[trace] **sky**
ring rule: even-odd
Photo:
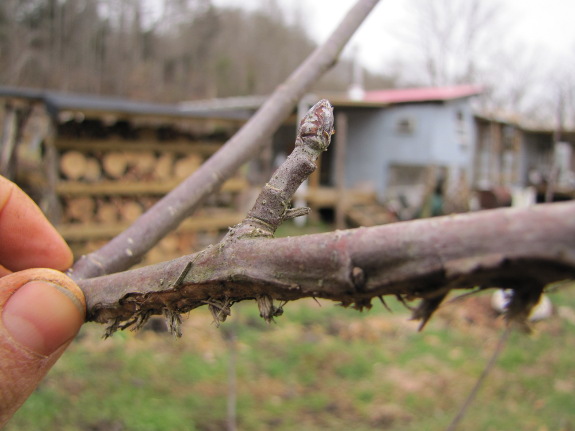
[[[517,42],[524,46],[536,49],[548,62],[575,61],[575,26],[572,21],[575,14],[575,0],[498,0],[506,14],[505,18],[509,24],[501,42]],[[405,49],[396,36],[407,16],[406,0],[381,0],[360,28],[347,47],[343,55],[350,55],[354,46],[363,65],[375,72],[382,71],[391,60],[402,54]],[[305,15],[306,23],[310,35],[318,42],[324,41],[356,0],[278,0],[285,9],[288,17]],[[266,0],[214,0],[215,4],[249,8],[258,8],[265,4]]]

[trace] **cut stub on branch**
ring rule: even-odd
[[[272,236],[284,220],[308,214],[309,208],[288,208],[294,194],[298,188],[316,168],[315,162],[322,152],[326,151],[330,143],[334,130],[333,126],[334,122],[333,108],[329,102],[324,99],[315,104],[300,121],[294,150],[277,170],[259,195],[253,208],[249,211],[248,216],[239,227],[243,234],[247,233],[251,236]]]

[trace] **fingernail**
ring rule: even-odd
[[[75,336],[83,321],[83,311],[77,299],[70,291],[63,287],[49,282],[41,281],[30,281],[18,289],[9,299],[5,305],[2,314],[3,323],[13,340],[32,351],[45,356],[49,355]]]

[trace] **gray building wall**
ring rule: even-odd
[[[473,178],[472,174],[475,134],[473,116],[468,98],[442,103],[424,103],[396,105],[385,108],[341,108],[348,116],[348,140],[346,156],[346,187],[356,187],[370,183],[376,189],[379,199],[385,199],[390,166],[394,165],[417,166],[438,165],[465,170],[469,181]]]

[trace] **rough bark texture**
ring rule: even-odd
[[[400,295],[407,299],[440,297],[452,289],[502,287],[516,289],[529,303],[529,292],[535,292],[534,301],[545,285],[551,282],[575,277],[575,203],[543,204],[527,209],[502,209],[320,234],[289,238],[235,237],[233,228],[224,242],[196,254],[148,267],[84,281],[80,284],[88,299],[88,319],[104,323],[127,321],[143,313],[161,314],[166,309],[181,314],[202,305],[214,304],[227,312],[234,302],[266,296],[281,301],[310,297],[326,298],[359,308],[368,307],[372,298],[382,295]],[[176,283],[187,266],[189,271]],[[516,312],[521,313],[525,307],[520,307]]]
[[[450,290],[493,287],[512,288],[515,293],[508,312],[511,318],[523,322],[547,283],[575,277],[575,203],[550,204],[524,209],[503,209],[298,237],[274,239],[273,232],[284,219],[304,212],[287,208],[291,197],[299,185],[314,169],[313,161],[328,147],[333,128],[333,111],[327,101],[319,101],[301,121],[295,151],[275,173],[244,221],[231,229],[221,242],[198,253],[160,264],[122,273],[79,281],[87,299],[88,319],[109,324],[108,335],[119,328],[138,327],[154,314],[166,314],[173,332],[179,334],[180,314],[206,304],[210,308],[217,322],[225,320],[233,303],[256,298],[262,317],[268,320],[282,313],[281,306],[276,306],[274,300],[284,302],[306,297],[326,298],[360,309],[369,308],[374,297],[396,295],[403,299],[424,298],[413,316],[425,323]]]

